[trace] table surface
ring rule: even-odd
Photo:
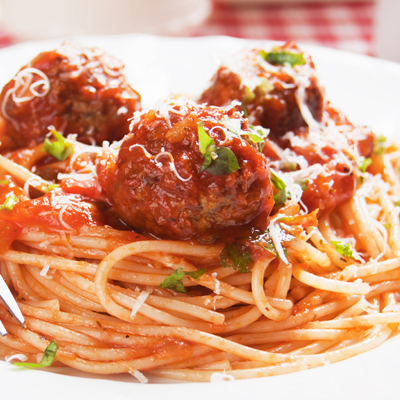
[[[300,3],[277,5],[253,4],[214,3],[212,14],[204,23],[181,32],[178,36],[194,36],[225,35],[242,38],[263,39],[286,41],[292,40],[300,43],[313,44],[369,55],[373,55],[373,21],[374,5],[369,1],[359,2]],[[6,47],[16,42],[0,25],[0,47]]]
[[[374,4],[366,0],[366,2],[318,3],[298,3],[290,5],[239,5],[216,3],[209,19],[200,26],[192,28],[182,33],[182,36],[224,35],[243,38],[266,39],[284,41],[292,40],[301,43],[321,45],[342,50],[364,54],[373,55]]]

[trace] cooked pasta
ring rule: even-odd
[[[53,127],[50,131],[53,136],[42,144],[42,132],[28,148],[10,148],[10,141],[0,157],[0,251],[0,274],[13,291],[26,321],[22,328],[0,303],[0,319],[9,334],[0,338],[0,356],[37,363],[54,339],[58,346],[54,365],[63,364],[82,371],[98,374],[130,373],[144,384],[148,374],[177,380],[200,381],[243,379],[284,374],[337,362],[375,348],[396,332],[400,323],[400,265],[399,182],[400,149],[365,128],[354,127],[322,98],[323,92],[315,76],[311,59],[291,44],[268,52],[255,50],[247,54],[247,79],[253,72],[259,83],[249,86],[244,79],[233,99],[223,95],[235,93],[224,79],[231,73],[238,81],[240,73],[220,69],[210,88],[200,97],[207,105],[184,99],[170,99],[150,111],[136,111],[131,122],[130,135],[110,145],[112,137],[100,147],[79,142],[75,136],[63,136]],[[19,72],[18,89],[6,86],[21,101],[41,100],[49,94],[32,90],[48,82],[39,72],[27,82]],[[284,103],[289,113],[281,117],[275,103]],[[1,111],[5,111],[14,97],[8,95]],[[268,111],[261,117],[260,107]],[[19,122],[11,125],[17,131]],[[87,140],[81,130],[80,139]]]

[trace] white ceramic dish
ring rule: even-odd
[[[323,367],[287,375],[215,384],[207,383],[183,383],[168,381],[145,385],[136,384],[135,379],[128,375],[101,377],[80,373],[67,368],[56,368],[44,371],[26,370],[13,367],[0,362],[0,399],[27,399],[32,400],[54,398],[58,400],[85,399],[107,400],[150,399],[174,400],[179,399],[243,399],[259,397],[276,400],[294,398],[298,400],[313,399],[324,400],[337,399],[346,400],[355,399],[398,398],[400,390],[400,336],[392,338],[377,349],[351,359]],[[164,98],[171,93],[199,94],[206,85],[222,56],[244,47],[257,46],[271,46],[271,42],[247,41],[224,37],[184,38],[164,38],[140,35],[89,37],[76,38],[81,44],[92,46],[98,46],[124,60],[128,77],[133,87],[142,94],[144,106],[149,107],[160,98]],[[321,77],[327,89],[327,96],[355,122],[371,125],[376,131],[398,139],[400,131],[400,65],[368,57],[311,46],[301,46],[311,53]],[[27,42],[0,51],[0,85],[5,84],[17,70],[39,52],[56,47],[60,41]]]

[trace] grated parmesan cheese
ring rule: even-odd
[[[217,383],[230,381],[234,381],[235,379],[232,375],[228,375],[224,369],[223,373],[215,372],[210,376],[210,382],[213,383]]]
[[[141,292],[135,301],[135,303],[132,309],[131,316],[131,318],[134,318],[136,314],[145,302],[148,297],[150,293],[146,287],[146,290]]]
[[[17,360],[23,362],[27,361],[28,359],[28,357],[22,354],[16,354],[9,356],[5,356],[5,361],[6,363],[11,365],[12,363],[12,361]]]

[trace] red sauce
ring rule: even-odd
[[[127,82],[123,73],[123,65],[120,61],[98,49],[81,48],[66,44],[59,48],[53,51],[41,53],[28,64],[21,69],[34,68],[43,72],[48,78],[50,87],[48,92],[45,96],[35,97],[20,103],[15,103],[11,96],[6,98],[8,92],[15,87],[15,79],[11,80],[3,89],[0,98],[0,103],[5,101],[4,126],[1,136],[2,147],[18,148],[32,146],[43,141],[50,125],[64,133],[77,133],[80,138],[91,137],[100,145],[105,139],[111,141],[120,139],[129,132],[129,119],[135,110],[141,109],[139,94],[133,90]],[[20,88],[16,92],[17,97],[30,97],[32,94],[28,88],[23,94]],[[39,74],[32,74],[32,83],[43,79]],[[44,90],[43,85],[38,85],[35,90],[42,94]]]
[[[95,205],[82,196],[74,194],[66,194],[60,189],[53,189],[44,196],[36,199],[23,201],[17,203],[12,210],[0,210],[0,221],[12,222],[20,227],[36,228],[46,232],[53,232],[78,230],[83,226],[96,226],[104,224],[104,218],[100,209]]]
[[[256,148],[237,136],[233,136],[226,145],[236,156],[241,169],[222,176],[213,175],[207,171],[200,172],[205,157],[200,153],[198,138],[198,125],[200,120],[217,146],[225,140],[225,135],[221,129],[210,131],[219,124],[219,120],[232,118],[241,121],[242,129],[246,129],[246,122],[232,109],[204,108],[192,106],[183,115],[178,105],[176,112],[169,112],[171,129],[164,117],[157,116],[153,110],[145,114],[134,128],[132,134],[126,137],[122,145],[117,160],[111,158],[98,164],[98,172],[101,184],[115,205],[117,211],[123,220],[141,232],[151,233],[163,238],[188,239],[209,234],[217,234],[225,229],[240,228],[254,222],[256,217],[263,213],[260,229],[266,228],[267,218],[273,206],[272,189],[267,161]],[[168,152],[173,156],[175,168],[181,177],[188,180],[182,182],[170,168],[171,159],[167,156],[153,158],[162,152]],[[152,156],[147,157],[141,146]]]

